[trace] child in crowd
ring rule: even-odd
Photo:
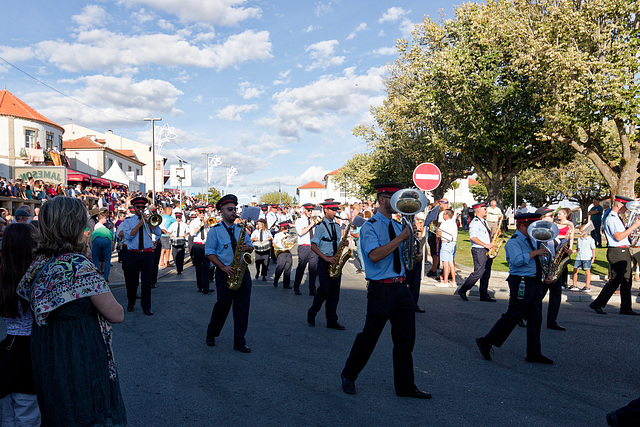
[[[584,292],[591,292],[590,284],[591,282],[591,265],[595,262],[596,252],[596,245],[594,240],[591,235],[583,231],[585,226],[580,227],[580,237],[577,241],[576,257],[573,270],[573,288],[577,288],[577,278],[579,269],[581,268],[585,271],[586,277],[586,285],[580,290]]]

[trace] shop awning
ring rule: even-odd
[[[90,175],[69,169],[67,169],[67,182],[90,182]]]

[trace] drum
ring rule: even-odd
[[[271,245],[270,241],[263,242],[257,241],[253,243],[254,248],[257,253],[268,253],[270,250]]]
[[[173,238],[172,236],[172,240],[171,242],[172,246],[177,247],[184,247],[186,243],[186,241],[184,237],[177,237]]]

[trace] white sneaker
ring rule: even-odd
[[[583,287],[583,288],[579,290],[583,292],[589,293],[591,292],[591,288],[589,287],[585,287],[587,286]]]

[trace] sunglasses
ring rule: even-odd
[[[237,207],[225,207],[227,208],[223,208],[230,212],[238,210],[237,209]]]
[[[146,205],[134,205],[134,208],[139,209],[145,209],[146,207]]]
[[[312,208],[305,208],[306,211],[311,212],[315,209]]]

